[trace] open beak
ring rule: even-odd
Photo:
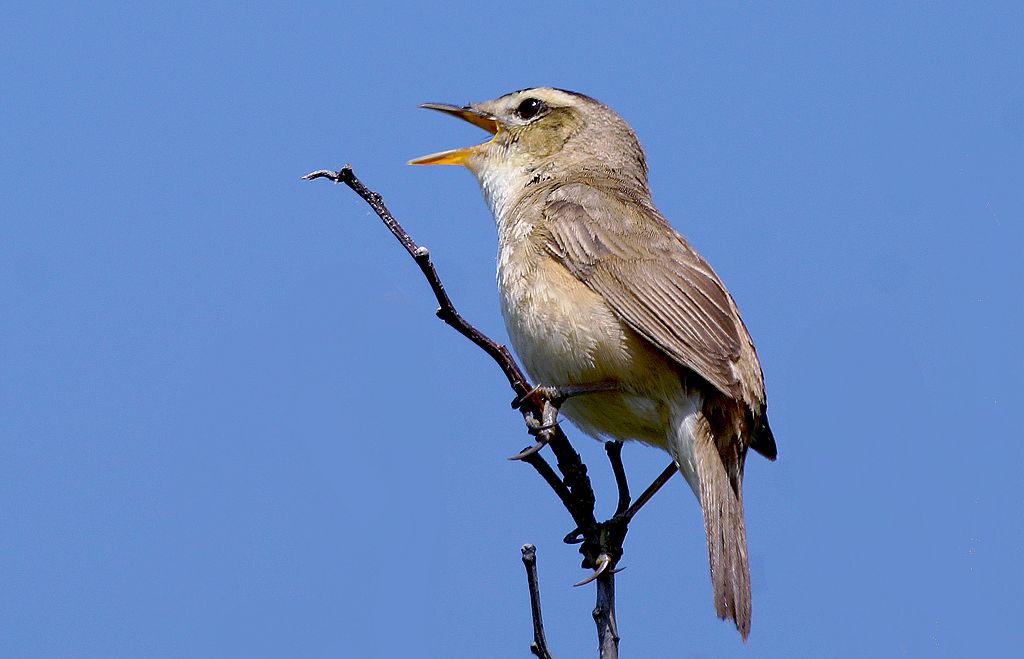
[[[462,107],[444,104],[426,103],[419,106],[419,107],[443,112],[462,119],[487,131],[493,135],[497,134],[499,127],[497,120],[489,114],[470,107]],[[424,164],[464,164],[468,158],[481,144],[468,147],[454,149],[428,155],[409,161],[409,164],[417,165]]]

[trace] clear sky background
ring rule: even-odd
[[[717,269],[735,297],[760,352],[780,458],[774,465],[751,455],[745,488],[754,598],[750,643],[713,615],[699,507],[678,478],[633,523],[617,587],[623,657],[1004,657],[1019,652],[1024,547],[1022,410],[1024,354],[1024,14],[1019,3],[790,3],[765,9],[727,3],[636,5],[521,3],[329,3],[281,9],[258,3],[8,4],[0,28],[0,655],[12,657],[527,657],[532,632],[519,546],[537,544],[549,641],[557,658],[594,656],[593,588],[571,588],[582,575],[576,550],[559,542],[572,522],[531,468],[504,460],[527,442],[502,375],[486,357],[433,317],[434,303],[416,268],[361,201],[342,186],[299,180],[302,173],[349,162],[430,251],[459,309],[486,332],[505,341],[494,288],[494,226],[471,175],[459,168],[408,168],[408,158],[482,140],[475,127],[414,107],[424,101],[465,103],[540,84],[578,90],[609,103],[633,125],[647,150],[655,203]],[[603,514],[614,508],[611,477],[600,445],[573,433],[597,483]],[[664,454],[629,445],[623,455],[636,491],[661,470]]]

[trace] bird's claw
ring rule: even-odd
[[[544,438],[538,440],[532,445],[524,449],[520,452],[508,458],[508,459],[513,461],[524,460],[537,453],[548,443]]]
[[[538,420],[533,414],[527,414],[524,418],[530,433],[535,436],[546,430],[553,429],[557,424],[557,409],[549,404],[545,406],[542,419]]]
[[[568,544],[580,544],[586,540],[581,532],[578,527],[565,536],[563,539],[563,543]]]
[[[523,460],[535,454],[543,448],[548,442],[548,435],[547,431],[554,429],[558,425],[557,416],[557,408],[550,404],[545,404],[543,412],[543,420],[538,420],[531,414],[527,414],[523,417],[527,425],[529,434],[538,438],[533,445],[510,457],[509,460]]]
[[[607,554],[600,554],[597,559],[597,567],[594,572],[575,584],[574,587],[579,587],[588,584],[597,579],[604,573],[605,573],[613,561]],[[618,571],[613,569],[612,574]]]
[[[539,403],[541,419],[537,419],[533,410],[524,413],[524,418],[530,434],[538,438],[537,442],[532,446],[509,458],[511,460],[522,460],[536,453],[547,443],[546,433],[558,425],[559,406],[570,397],[582,394],[616,390],[618,386],[610,381],[588,385],[576,385],[554,386],[536,385],[523,395],[513,400],[511,405],[515,409],[519,409],[528,401],[535,397],[539,397]]]

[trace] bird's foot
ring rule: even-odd
[[[578,385],[537,385],[524,395],[511,402],[514,409],[518,409],[528,400],[535,397],[559,407],[568,399],[575,396],[594,393],[613,391],[618,389],[618,384],[610,381]]]
[[[557,386],[537,385],[525,394],[515,399],[512,403],[513,409],[521,409],[531,398],[537,402],[533,407],[540,409],[540,418],[531,411],[524,412],[524,417],[529,433],[537,438],[536,443],[508,459],[513,460],[522,460],[539,451],[547,442],[547,433],[558,425],[558,410],[567,398],[580,395],[617,390],[618,386],[615,382],[600,382],[586,385],[563,385]]]
[[[548,443],[548,433],[558,425],[558,409],[557,405],[543,397],[540,404],[541,415],[539,419],[531,412],[524,413],[524,419],[527,424],[528,432],[536,438],[535,444],[510,457],[509,460],[523,460],[541,450]]]

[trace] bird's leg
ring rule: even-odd
[[[617,483],[620,489],[620,496],[617,509],[612,518],[605,522],[628,525],[639,511],[680,469],[674,462],[668,465],[662,472],[641,494],[632,505],[629,505],[629,498],[628,487],[624,482],[625,474],[621,473],[622,482],[618,482],[620,478],[621,462],[617,455],[612,461]],[[565,544],[579,544],[585,541],[581,529],[575,528],[562,539]],[[606,446],[613,443],[615,442],[607,442]],[[616,467],[616,460],[620,461]],[[608,454],[612,455],[611,449]]]
[[[563,539],[568,544],[585,543],[580,552],[587,558],[585,565],[589,562],[594,569],[593,573],[574,585],[581,586],[596,580],[611,566],[613,574],[623,569],[614,567],[622,553],[622,544],[627,531],[629,519],[625,516],[630,503],[629,488],[621,456],[622,442],[615,440],[605,442],[605,447],[615,478],[618,494],[618,502],[614,515],[608,520],[597,524],[596,531],[589,539],[577,527]],[[597,539],[596,545],[593,536]]]
[[[618,390],[618,386],[616,382],[607,381],[589,384],[551,386],[539,385],[535,386],[525,394],[513,400],[512,407],[517,410],[523,407],[532,399],[535,404],[529,407],[540,409],[540,420],[532,410],[524,412],[524,419],[531,435],[537,436],[537,441],[531,446],[508,459],[513,460],[521,460],[539,451],[548,442],[547,433],[557,425],[558,410],[567,399],[574,396]]]
[[[663,471],[630,506],[630,497],[624,469],[621,460],[621,442],[610,441],[604,444],[614,471],[619,494],[618,506],[612,517],[606,521],[597,523],[594,531],[587,536],[577,527],[562,540],[568,544],[583,544],[580,551],[585,556],[584,567],[593,567],[593,573],[575,585],[580,587],[597,579],[610,568],[612,575],[624,569],[616,566],[622,554],[622,546],[630,521],[639,511],[679,469],[674,462],[666,467]]]
[[[605,381],[588,384],[560,385],[537,385],[524,395],[511,402],[514,409],[519,409],[527,400],[536,396],[551,403],[558,409],[568,398],[580,395],[612,391],[618,390],[619,386],[615,381]]]
[[[527,412],[524,418],[529,430],[530,434],[537,435],[543,431],[554,427],[557,423],[557,419],[558,411],[564,399],[549,395],[548,388],[538,386],[531,390],[531,395],[535,395],[539,396],[541,402],[540,409],[540,420],[531,412]]]
[[[578,587],[592,582],[609,570],[613,574],[622,570],[617,565],[623,554],[622,548],[625,536],[628,530],[628,523],[622,516],[616,516],[606,521],[598,523],[594,529],[585,537],[580,550],[584,557],[582,567],[590,568],[594,571],[585,578],[574,585]]]

